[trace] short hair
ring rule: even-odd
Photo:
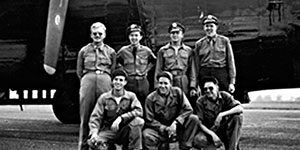
[[[111,76],[113,77],[111,78],[112,80],[117,76],[124,76],[127,81],[128,74],[127,76],[127,73],[124,71],[126,70],[121,69],[117,69],[113,71]]]
[[[172,84],[173,76],[170,72],[166,71],[163,71],[159,73],[158,74],[156,77],[157,80],[159,80],[159,78],[164,77],[168,78]]]
[[[206,77],[202,80],[203,85],[202,85],[203,87],[206,82],[211,82],[217,85],[219,84],[218,80],[214,77],[210,76]]]
[[[104,24],[100,22],[96,22],[92,24],[90,28],[91,31],[99,28],[104,29],[102,30],[106,31],[106,28]]]

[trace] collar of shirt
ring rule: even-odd
[[[110,90],[108,96],[107,94],[107,98],[109,98],[110,100],[110,98],[114,99],[114,97],[117,97],[113,95],[113,90],[114,89]],[[123,98],[130,99],[128,92],[125,90],[124,89],[124,93],[121,97]]]
[[[208,43],[210,43],[211,40],[212,42],[213,40],[214,44],[219,36],[217,33],[216,35],[212,37],[206,36],[205,39],[207,42]]]
[[[171,44],[171,42],[170,42],[164,47],[167,49],[174,49]],[[183,43],[181,43],[181,47],[178,49],[188,49],[188,46]]]
[[[173,100],[174,96],[174,91],[172,86],[166,95],[159,94],[161,93],[159,92],[158,88],[156,92],[158,96],[156,100],[159,101],[167,101],[167,103],[165,103],[167,107]]]
[[[105,44],[103,42],[101,45],[99,44],[92,43],[90,44],[91,46],[94,50],[98,49],[103,50],[105,48]]]
[[[170,88],[168,92],[169,93],[163,94],[161,94],[158,88],[157,91],[158,95],[160,95],[160,97],[168,97],[173,95],[171,91],[172,91],[172,88]]]
[[[142,47],[142,45],[140,44],[136,45],[129,45],[130,50],[131,50],[135,47],[137,47],[137,49],[141,49]]]
[[[216,100],[212,100],[206,96],[205,96],[207,100],[211,102],[217,104],[215,105],[219,105],[221,100],[223,99],[221,94],[220,93],[219,91],[217,94],[217,96]]]

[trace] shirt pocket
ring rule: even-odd
[[[119,109],[119,114],[123,114],[130,111],[130,105],[131,103],[129,99],[125,98],[123,98],[120,102],[119,106],[120,110]]]
[[[131,55],[130,57],[125,57],[124,61],[124,65],[133,64],[134,63],[134,59]]]
[[[226,56],[226,47],[221,41],[217,41],[215,48],[216,57],[219,58],[225,58]]]
[[[96,59],[96,55],[95,55],[91,53],[86,53],[84,56],[84,66],[86,67],[90,67],[95,65]]]
[[[148,56],[145,54],[138,54],[137,56],[138,62],[142,65],[147,65],[148,63]]]
[[[102,55],[100,55],[99,54],[98,59],[100,63],[100,64],[105,65],[111,65],[111,59]]]
[[[188,61],[189,53],[188,52],[184,50],[180,50],[179,53],[180,60],[181,64],[184,64],[182,65],[187,66],[188,65]]]
[[[163,56],[165,60],[166,65],[168,65],[172,64],[176,62],[176,59],[174,50],[170,49],[166,50],[163,54]]]
[[[104,112],[104,117],[107,118],[115,118],[117,114],[117,111],[118,107],[116,103],[112,100],[107,100],[104,108],[105,109]]]
[[[171,120],[175,118],[171,118],[177,115],[175,114],[180,113],[178,111],[178,106],[179,108],[178,104],[177,99],[176,97],[174,101],[174,99],[171,101],[173,101],[170,105],[169,103],[168,110],[168,114],[167,118],[171,119]]]
[[[157,100],[154,104],[154,113],[158,114],[162,114],[162,116],[165,112],[164,111],[165,105],[163,101],[161,101]]]

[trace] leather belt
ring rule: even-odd
[[[182,76],[183,75],[183,71],[179,70],[172,70],[171,73],[173,76]]]
[[[106,73],[102,70],[96,70],[95,73],[98,74],[103,74]]]
[[[146,78],[146,76],[138,76],[132,75],[134,76],[129,76],[129,78],[137,80],[142,80]]]

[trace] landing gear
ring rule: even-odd
[[[52,106],[53,110],[54,113],[58,120],[62,122],[63,123],[69,124],[74,123],[78,123],[80,122],[79,115],[79,99],[78,92],[77,92],[73,90],[57,90],[54,96],[54,102]]]

